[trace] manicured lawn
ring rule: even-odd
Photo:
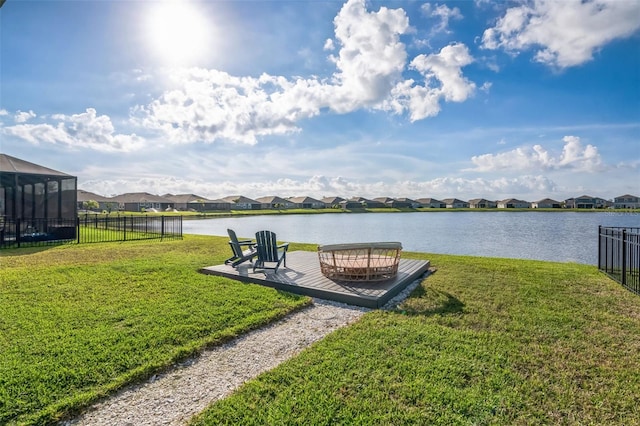
[[[333,333],[288,362],[246,384],[230,397],[215,404],[193,421],[193,425],[367,424],[418,425],[529,425],[547,424],[640,425],[640,298],[627,291],[591,266],[542,262],[451,256],[406,254],[402,256],[429,258],[437,269],[396,312],[369,312],[356,324]]]
[[[193,422],[198,425],[231,424],[554,424],[640,424],[640,299],[588,265],[406,253],[402,256],[429,259],[437,269],[396,312],[371,311],[355,324],[333,333],[298,356],[243,386],[234,395],[215,404]],[[187,236],[184,240],[75,245],[0,251],[0,423],[47,424],[74,412],[127,383],[141,380],[183,358],[268,322],[308,303],[308,299],[195,272],[199,267],[222,262],[230,253],[224,237]],[[316,248],[312,245],[292,244],[291,250]]]
[[[129,383],[144,379],[183,358],[280,317],[308,303],[310,299],[283,293],[264,287],[246,284],[198,273],[197,268],[220,263],[231,254],[225,238],[188,236],[182,241],[164,241],[90,244],[0,251],[0,413],[0,423],[39,424],[50,423]]]

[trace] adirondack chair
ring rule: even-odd
[[[253,267],[254,273],[257,268],[266,269],[273,269],[276,273],[282,261],[286,268],[286,253],[288,249],[289,243],[278,245],[277,242],[275,233],[268,231],[260,231],[256,233],[256,239],[257,259]],[[275,264],[275,266],[267,267],[266,263]]]
[[[248,240],[238,240],[235,231],[227,229],[228,234],[230,239],[229,244],[234,255],[225,261],[225,264],[229,264],[234,268],[238,265],[246,261],[252,262],[252,259],[258,255],[255,246],[255,242]],[[246,249],[242,247],[247,247]]]

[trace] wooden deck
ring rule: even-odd
[[[380,308],[411,283],[426,273],[430,265],[429,261],[405,259],[400,259],[397,277],[389,281],[369,283],[342,283],[330,280],[321,274],[317,252],[295,251],[287,253],[287,267],[281,266],[275,275],[272,270],[263,271],[259,269],[253,274],[252,265],[247,261],[236,268],[226,265],[219,265],[202,268],[200,272],[207,274],[221,276],[241,281],[259,284],[294,293],[361,306],[372,308]]]

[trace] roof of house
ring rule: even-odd
[[[507,199],[499,201],[502,203],[530,203],[527,201],[521,200],[513,198],[509,198]]]
[[[77,192],[77,201],[80,202],[89,201],[91,200],[99,202],[106,202],[115,201],[114,199],[107,197],[91,192],[78,189]]]
[[[482,198],[477,198],[469,200],[469,203],[473,203],[486,202],[494,203],[495,201],[490,200]]]
[[[416,200],[416,201],[422,204],[438,203],[442,203],[443,201],[433,198],[420,198]]]
[[[325,204],[321,201],[307,196],[301,196],[299,197],[292,197],[288,198],[288,201],[298,204],[319,203]]]
[[[202,200],[205,201],[209,201],[204,197],[194,194],[163,194],[162,197],[177,203],[189,203],[189,202]]]
[[[137,192],[135,193],[127,193],[118,195],[112,198],[115,202],[116,201],[123,203],[137,203],[144,202],[167,203],[173,203],[174,201],[164,197],[157,195],[152,194],[145,192]]]
[[[559,204],[561,202],[548,198],[547,198],[534,202],[538,204],[543,203]]]
[[[256,198],[256,201],[267,204],[274,204],[278,203],[283,204],[287,203],[288,201],[278,196],[266,196],[262,197]]]
[[[395,201],[395,199],[394,198],[386,197],[377,197],[372,200],[384,203],[389,203]]]
[[[0,172],[5,173],[27,174],[57,176],[63,176],[74,177],[68,174],[42,166],[4,154],[0,154]]]
[[[455,198],[445,198],[447,199],[443,199],[442,201],[448,204],[459,203],[466,203],[468,202]]]
[[[334,197],[325,197],[320,200],[326,204],[336,204],[346,200],[345,199],[341,197],[338,196]]]
[[[364,202],[368,202],[373,200],[362,197],[353,197],[349,199],[349,201]]]
[[[222,200],[238,204],[261,204],[260,202],[241,195],[231,195],[233,196],[229,196],[222,198]]]

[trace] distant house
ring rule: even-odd
[[[394,208],[412,208],[412,200],[406,201],[407,199],[402,200],[388,197],[378,197],[373,199],[373,201],[382,203],[385,207]]]
[[[619,208],[626,209],[636,209],[640,208],[640,197],[627,194],[614,198],[614,206],[617,210]]]
[[[412,208],[416,208],[420,207],[420,203],[419,203],[415,200],[408,198],[402,197],[396,199],[397,202],[405,204],[408,207]]]
[[[355,197],[349,200],[350,201],[355,201],[360,203],[361,207],[368,208],[383,208],[387,206],[382,202],[377,200],[369,199],[362,197]]]
[[[77,192],[77,200],[78,210],[86,210],[86,203],[90,201],[96,201],[99,205],[93,210],[102,211],[108,211],[106,212],[118,211],[119,207],[119,203],[112,198],[103,196],[95,193],[78,189]]]
[[[429,208],[446,208],[446,204],[442,201],[432,198],[420,198],[415,201],[422,207]]]
[[[222,198],[222,200],[229,202],[232,210],[260,210],[263,204],[256,200],[251,199],[247,197],[239,195],[234,195]]]
[[[286,200],[293,204],[294,208],[309,209],[318,209],[325,208],[325,202],[306,196],[299,197],[291,197]]]
[[[145,192],[138,192],[136,193],[127,193],[116,196],[112,198],[114,201],[118,202],[120,210],[135,212],[139,212],[152,209],[163,211],[169,208],[173,208],[174,202],[161,196],[152,194]]]
[[[386,207],[392,207],[392,204],[395,200],[393,198],[387,197],[376,197],[371,200],[382,204]]]
[[[514,208],[529,208],[531,207],[531,203],[526,201],[520,200],[514,198],[510,198],[498,202],[497,204],[497,208],[503,209]]]
[[[338,203],[343,210],[345,210],[363,209],[364,206],[359,201],[355,200],[344,200]]]
[[[607,207],[609,203],[604,199],[587,195],[582,196],[565,200],[565,205],[567,208],[582,209],[596,209],[603,208]]]
[[[196,194],[179,194],[175,195],[171,194],[165,194],[163,197],[170,200],[174,203],[173,208],[182,211],[229,211],[231,208],[231,203],[227,201],[218,199],[211,200]]]
[[[325,208],[336,208],[336,206],[340,206],[341,201],[342,202],[346,200],[345,199],[341,197],[326,197],[321,199],[321,201],[325,204]]]
[[[560,208],[562,207],[561,202],[548,198],[547,198],[537,201],[531,203],[531,208]]]
[[[497,206],[497,202],[488,200],[483,198],[479,198],[475,199],[469,200],[469,207],[472,208],[496,208]]]
[[[446,206],[446,208],[469,208],[469,203],[465,201],[457,199],[458,198],[448,198],[443,200]]]
[[[294,203],[277,196],[267,196],[263,197],[256,198],[256,201],[259,201],[262,205],[262,209],[288,209],[294,207]]]

